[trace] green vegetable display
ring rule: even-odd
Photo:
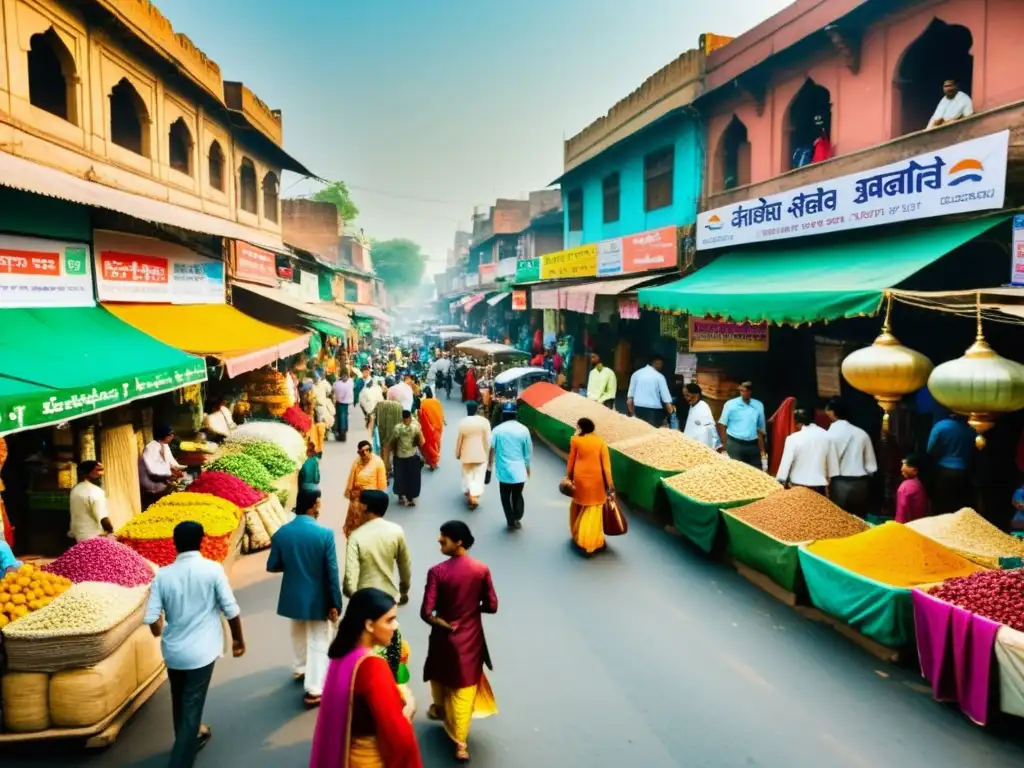
[[[244,446],[243,453],[256,459],[266,468],[272,479],[277,479],[291,473],[296,470],[296,464],[281,447],[275,444],[263,442],[265,443],[251,443]]]
[[[207,466],[208,470],[225,472],[242,480],[255,489],[268,493],[274,491],[273,477],[259,460],[248,454],[243,453],[223,456]]]

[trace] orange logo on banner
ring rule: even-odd
[[[677,231],[675,227],[667,227],[621,238],[623,246],[622,251],[623,275],[675,267],[678,263],[678,252]]]
[[[104,251],[101,255],[101,263],[102,277],[105,281],[156,284],[167,284],[169,280],[168,258],[123,253],[112,251]]]
[[[46,253],[31,251],[0,249],[0,272],[7,274],[42,276],[60,276],[60,255],[56,253]]]

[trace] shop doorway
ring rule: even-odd
[[[894,84],[893,138],[925,129],[943,94],[942,86],[945,80],[955,79],[961,91],[972,96],[973,80],[973,57],[970,52],[973,45],[973,36],[967,27],[948,24],[936,18],[920,37],[907,48],[898,67]]]

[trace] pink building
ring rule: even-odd
[[[886,163],[975,136],[1020,125],[1024,87],[1024,47],[1019,36],[1024,27],[1024,3],[1017,0],[799,0],[707,57],[705,94],[699,103],[706,116],[707,173],[705,180],[705,210]],[[973,100],[976,117],[921,134],[943,95],[943,80],[954,79]],[[794,170],[816,138],[824,134],[830,140],[832,161]],[[1015,130],[1011,143],[1011,161],[1022,139]]]

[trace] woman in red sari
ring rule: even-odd
[[[445,424],[443,408],[439,400],[433,397],[432,389],[428,386],[424,391],[424,396],[420,404],[419,419],[424,440],[420,450],[425,462],[432,472],[436,470],[440,460],[443,429]]]
[[[387,661],[375,655],[374,646],[389,646],[397,629],[397,608],[394,598],[379,589],[367,588],[356,592],[349,601],[337,635],[329,650],[330,664],[313,740],[310,768],[422,768],[422,762],[411,722],[415,709],[415,701],[403,701]]]
[[[470,367],[466,372],[464,381],[462,387],[462,395],[463,403],[470,402],[475,402],[479,400],[480,392],[477,382],[475,368]]]

